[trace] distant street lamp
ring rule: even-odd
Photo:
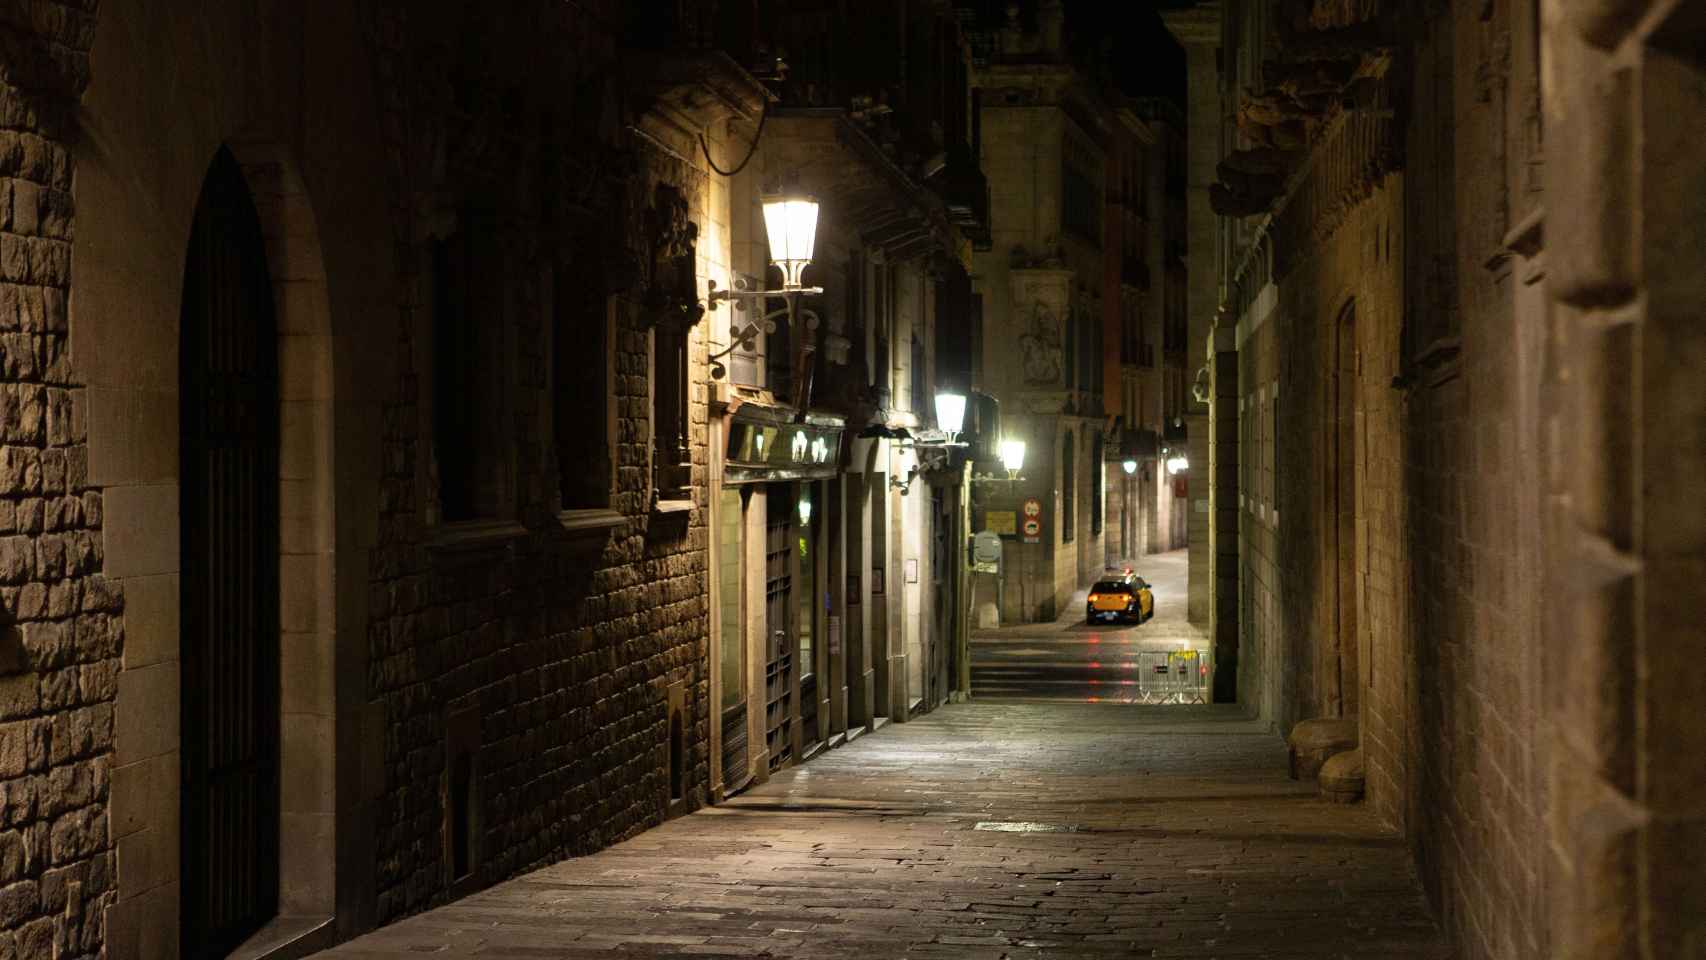
[[[1024,462],[1026,447],[1025,441],[1020,440],[1004,440],[1000,446],[1000,457],[1003,467],[1007,470],[1010,481],[1016,480]]]
[[[1125,459],[1122,464],[1122,468],[1125,474],[1129,476],[1135,474],[1137,467],[1137,463],[1135,459]]]
[[[1188,459],[1184,456],[1176,456],[1169,458],[1166,462],[1166,468],[1169,474],[1176,474],[1184,472],[1189,469],[1189,464]]]
[[[948,443],[953,443],[963,428],[967,400],[966,395],[946,392],[936,394],[935,403],[938,427],[947,434]]]

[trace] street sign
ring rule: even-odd
[[[1023,540],[1027,543],[1035,543],[1040,542],[1041,526],[1040,521],[1034,518],[1028,518],[1024,521],[1023,528]]]
[[[992,510],[986,512],[985,516],[987,529],[999,535],[1012,536],[1017,533],[1017,513],[1013,511],[996,511]]]
[[[1038,498],[1032,497],[1025,499],[1023,507],[1024,515],[1028,518],[1037,518],[1041,516],[1042,510],[1042,505]]]

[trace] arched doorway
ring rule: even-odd
[[[1358,367],[1355,301],[1350,301],[1341,310],[1333,327],[1328,406],[1329,477],[1327,486],[1333,507],[1327,512],[1328,578],[1335,628],[1327,680],[1331,686],[1326,692],[1326,716],[1351,716],[1358,712],[1359,613],[1357,527],[1359,506],[1357,494],[1358,426]]]
[[[181,758],[180,885],[183,956],[221,958],[272,919],[278,908],[280,795],[279,432],[278,330],[260,220],[241,169],[230,151],[221,148],[208,171],[196,208],[184,274],[180,340]]]

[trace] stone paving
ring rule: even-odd
[[[777,777],[728,803],[673,821],[600,853],[554,865],[354,940],[321,956],[351,960],[441,956],[604,958],[671,957],[1044,958],[1450,958],[1429,918],[1404,846],[1364,808],[1320,802],[1310,785],[1287,780],[1282,742],[1227,708],[972,703],[884,729]]]

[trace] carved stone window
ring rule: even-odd
[[[690,219],[688,200],[677,187],[659,183],[646,218],[650,245],[650,278],[643,309],[652,330],[651,392],[653,508],[676,509],[691,501],[692,474],[689,409],[691,367],[688,350],[691,331],[703,314],[696,287],[696,255],[697,225]]]

